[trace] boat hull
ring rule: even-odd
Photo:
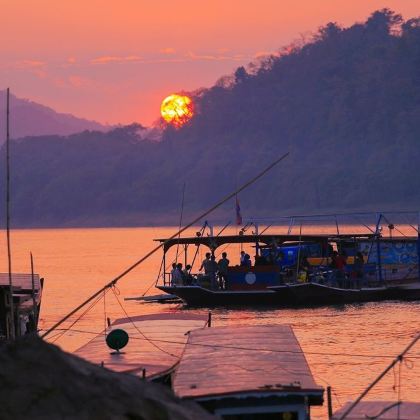
[[[175,295],[182,299],[189,306],[203,307],[214,306],[257,306],[264,305],[268,306],[285,305],[291,304],[290,300],[290,296],[287,292],[288,288],[284,287],[283,293],[267,289],[263,290],[240,291],[220,290],[215,291],[198,286],[180,286],[176,287],[168,286],[158,286],[159,289],[167,293]]]
[[[187,305],[197,307],[226,306],[275,306],[288,307],[311,306],[333,305],[391,300],[420,300],[420,284],[373,287],[357,289],[346,289],[328,286],[316,283],[304,283],[300,284],[288,284],[271,287],[264,290],[240,291],[227,291],[219,290],[215,291],[198,286],[158,286],[158,288],[166,293],[176,295]]]
[[[291,296],[291,301],[297,306],[311,306],[369,302],[389,300],[415,300],[420,299],[420,288],[416,287],[394,286],[373,287],[357,289],[346,289],[328,286],[316,283],[304,283],[302,284],[289,284],[288,289]],[[284,293],[282,285],[269,288],[281,294]]]

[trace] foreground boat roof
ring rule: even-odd
[[[136,316],[128,318],[118,319],[107,330],[77,350],[74,354],[92,363],[103,366],[111,370],[142,376],[145,369],[145,376],[152,379],[169,373],[178,361],[184,349],[187,338],[187,333],[191,330],[204,327],[209,315],[204,315],[177,313],[163,313],[157,314]],[[122,349],[120,354],[113,351],[107,346],[104,335],[115,329],[123,329],[129,334],[129,341],[127,346]]]
[[[364,420],[368,419],[389,420],[394,420],[398,418],[402,420],[416,420],[420,419],[420,403],[412,402],[404,402],[398,403],[394,401],[363,401],[358,403],[354,409],[346,416],[346,420]],[[338,420],[347,410],[350,406],[352,402],[348,402],[341,409],[334,413],[332,420]]]
[[[234,326],[230,327],[220,327],[191,331],[182,357],[174,375],[173,384],[174,391],[179,397],[194,399],[198,401],[229,399],[280,397],[297,397],[308,398],[310,404],[323,404],[323,388],[316,384],[310,370],[304,355],[291,327],[287,325],[265,326]]]
[[[252,243],[259,242],[268,245],[275,243],[279,245],[285,242],[324,242],[336,240],[356,239],[370,239],[377,236],[373,234],[364,234],[356,233],[354,234],[324,234],[312,235],[306,234],[298,235],[276,234],[250,235],[235,235],[213,236],[205,236],[185,237],[170,239],[156,239],[154,240],[163,243],[165,252],[174,245],[183,244],[187,244],[204,245],[210,248],[216,248],[222,245],[230,243]]]

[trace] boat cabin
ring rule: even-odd
[[[0,341],[25,335],[25,334],[37,331],[38,317],[40,309],[43,281],[38,274],[22,274],[12,273],[12,297],[10,293],[9,278],[9,273],[0,273]],[[12,298],[13,300],[14,322],[14,326],[12,325],[11,308]],[[12,332],[14,327],[14,335]]]
[[[331,255],[334,250],[347,255],[347,262],[349,271],[356,254],[362,247],[374,240],[374,235],[347,234],[339,235],[282,235],[278,234],[262,235],[243,235],[205,236],[187,237],[168,240],[162,239],[156,239],[163,243],[163,259],[162,264],[164,268],[161,274],[163,286],[181,286],[198,285],[205,288],[211,288],[211,281],[208,275],[197,272],[203,256],[199,257],[199,252],[202,247],[215,257],[215,262],[219,261],[223,252],[227,251],[230,262],[226,275],[226,289],[234,291],[241,290],[262,290],[288,282],[297,280],[297,270],[304,257],[311,266],[321,268],[328,267],[331,262]],[[183,281],[181,285],[172,281],[170,268],[175,261],[182,261],[183,267],[191,266],[189,281]],[[239,249],[245,249],[252,254],[250,265],[242,265],[239,260]],[[366,272],[375,273],[376,264],[373,260],[365,265]],[[169,250],[180,249],[176,259],[170,257]]]

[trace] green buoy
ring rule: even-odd
[[[129,336],[125,330],[121,329],[113,329],[106,337],[106,342],[109,348],[115,350],[119,353],[120,349],[124,348],[127,344],[129,340]]]

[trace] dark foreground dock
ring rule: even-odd
[[[32,334],[11,344],[0,344],[0,383],[1,387],[0,400],[0,416],[2,420],[52,419],[56,420],[83,419],[99,419],[103,420],[120,419],[141,419],[146,420],[163,419],[192,420],[201,419],[205,420],[214,418],[197,405],[182,401],[174,395],[169,388],[143,380],[132,375],[119,374],[92,364],[62,351],[57,347],[46,343]]]

